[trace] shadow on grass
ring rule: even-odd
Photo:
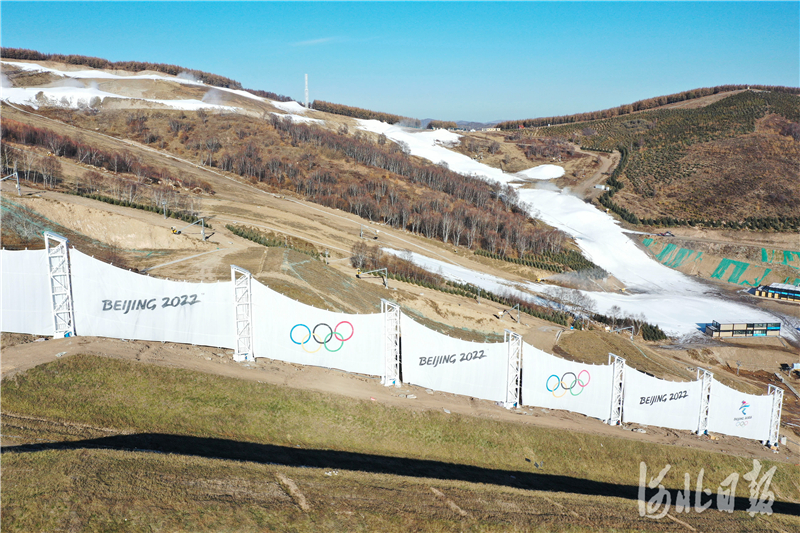
[[[221,439],[153,433],[138,434],[113,436],[72,442],[44,443],[4,447],[1,454],[38,452],[45,450],[100,449],[164,453],[296,467],[308,467],[326,469],[336,469],[422,478],[462,481],[531,490],[568,493],[591,496],[614,497],[638,501],[640,488],[636,485],[623,485],[589,480],[555,474],[493,469],[461,464],[332,450],[306,449]],[[772,513],[800,516],[800,504],[776,501],[772,505]],[[734,503],[735,510],[743,511],[750,508],[750,499],[737,497]],[[710,503],[710,509],[717,509],[717,494],[710,496],[702,495],[702,505]],[[674,504],[680,491],[669,489],[670,501]],[[648,500],[656,495],[657,491],[648,489],[644,497]],[[691,492],[691,504],[695,504],[696,493]],[[630,473],[638,480],[639,471]],[[648,472],[648,478],[658,473]]]

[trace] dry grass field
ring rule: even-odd
[[[509,422],[433,410],[391,407],[375,402],[118,359],[73,355],[3,380],[3,528],[28,531],[97,529],[121,531],[182,530],[406,531],[637,530],[670,531],[683,527],[714,531],[789,531],[798,527],[798,467],[780,462],[771,486],[777,498],[772,515],[749,517],[747,485],[738,485],[734,514],[711,510],[656,520],[640,517],[637,502],[640,461],[654,471],[670,463],[676,472],[696,473],[705,468],[705,486],[714,487],[731,472],[746,473],[752,467],[748,458]],[[664,480],[668,490],[682,489],[680,475]]]

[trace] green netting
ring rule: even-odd
[[[740,283],[740,285],[746,285],[752,287],[757,287],[763,284],[763,281],[771,271],[771,269],[765,269],[763,274],[760,278],[756,278],[751,282],[745,280]]]
[[[658,261],[663,263],[668,257],[672,252],[672,251],[676,249],[676,245],[670,243],[666,245],[656,257]]]
[[[729,266],[733,265],[734,267],[733,271],[727,281],[733,283],[739,283],[739,278],[745,271],[749,267],[749,263],[723,258],[711,276],[712,278],[721,280],[725,274]]]
[[[796,251],[780,250],[768,250],[765,248],[761,248],[761,261],[765,263],[774,263],[778,257],[782,256],[782,260],[781,264],[789,266],[792,266],[791,263],[797,263],[800,267],[800,252]]]

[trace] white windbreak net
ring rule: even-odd
[[[636,423],[677,429],[697,431],[699,423],[702,385],[701,381],[683,382],[674,382],[655,378],[631,368],[626,368],[624,383],[623,418],[624,423]]]
[[[553,356],[524,343],[523,348],[522,387],[522,400],[524,405],[566,410],[605,420],[609,418],[611,410],[612,385],[613,373],[611,365],[593,365],[574,362]]]
[[[401,314],[402,362],[402,376],[403,382],[442,391],[496,401],[505,401],[507,383],[508,349],[506,343],[481,343],[465,341],[452,338],[429,329],[411,319],[406,314]]]
[[[254,348],[254,355],[289,362],[337,369],[371,375],[382,375],[384,369],[383,314],[347,314],[328,311],[309,306],[282,295],[253,280],[252,285]]]
[[[52,336],[55,332],[53,317],[46,250],[33,250],[17,251],[1,250],[0,255],[0,289],[0,331]]]
[[[712,380],[709,410],[708,431],[729,435],[760,440],[769,440],[769,435],[772,410],[772,397],[768,395],[762,396],[742,393],[723,384],[714,379]]]
[[[235,332],[232,282],[194,283],[164,280],[129,272],[94,259],[74,249],[70,252],[72,268],[72,279],[76,334],[81,335],[186,343],[233,348],[235,341]]]

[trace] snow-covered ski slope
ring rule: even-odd
[[[713,320],[743,322],[781,320],[767,311],[721,298],[709,287],[652,259],[629,238],[615,219],[572,195],[545,189],[527,189],[519,188],[520,199],[529,205],[533,215],[571,235],[587,257],[622,281],[630,289],[628,294],[605,292],[584,292],[597,302],[598,311],[603,313],[616,304],[628,315],[644,313],[649,321],[657,324],[670,335],[685,335],[697,332],[700,326]],[[420,131],[371,120],[360,120],[360,125],[365,130],[386,135],[390,139],[407,147],[411,154],[422,157],[436,163],[444,162],[453,171],[503,183],[519,182],[537,175],[536,167],[520,174],[508,174],[443,147],[460,141],[457,134],[447,131]],[[533,283],[516,284],[422,256],[413,253],[413,261],[435,272],[440,272],[451,280],[468,282],[496,293],[542,293],[547,286]],[[800,320],[784,326],[783,334],[800,338],[797,330]],[[544,168],[540,175],[548,175],[552,170]]]
[[[243,90],[232,89],[207,85],[189,76],[171,76],[159,74],[118,74],[94,69],[78,70],[60,70],[33,63],[1,61],[2,67],[31,72],[40,72],[49,74],[62,79],[44,86],[20,87],[8,87],[5,82],[0,90],[0,98],[13,104],[30,106],[37,110],[40,106],[71,108],[89,107],[96,101],[101,102],[108,98],[142,101],[166,106],[176,109],[195,111],[201,109],[211,109],[232,112],[242,111],[236,107],[215,103],[219,96],[226,93],[269,104],[285,112],[293,122],[321,122],[305,116],[306,109],[296,102],[279,102],[260,97]],[[99,89],[98,84],[107,81],[135,81],[138,80],[163,81],[209,89],[203,100],[191,99],[157,99],[133,97]]]

